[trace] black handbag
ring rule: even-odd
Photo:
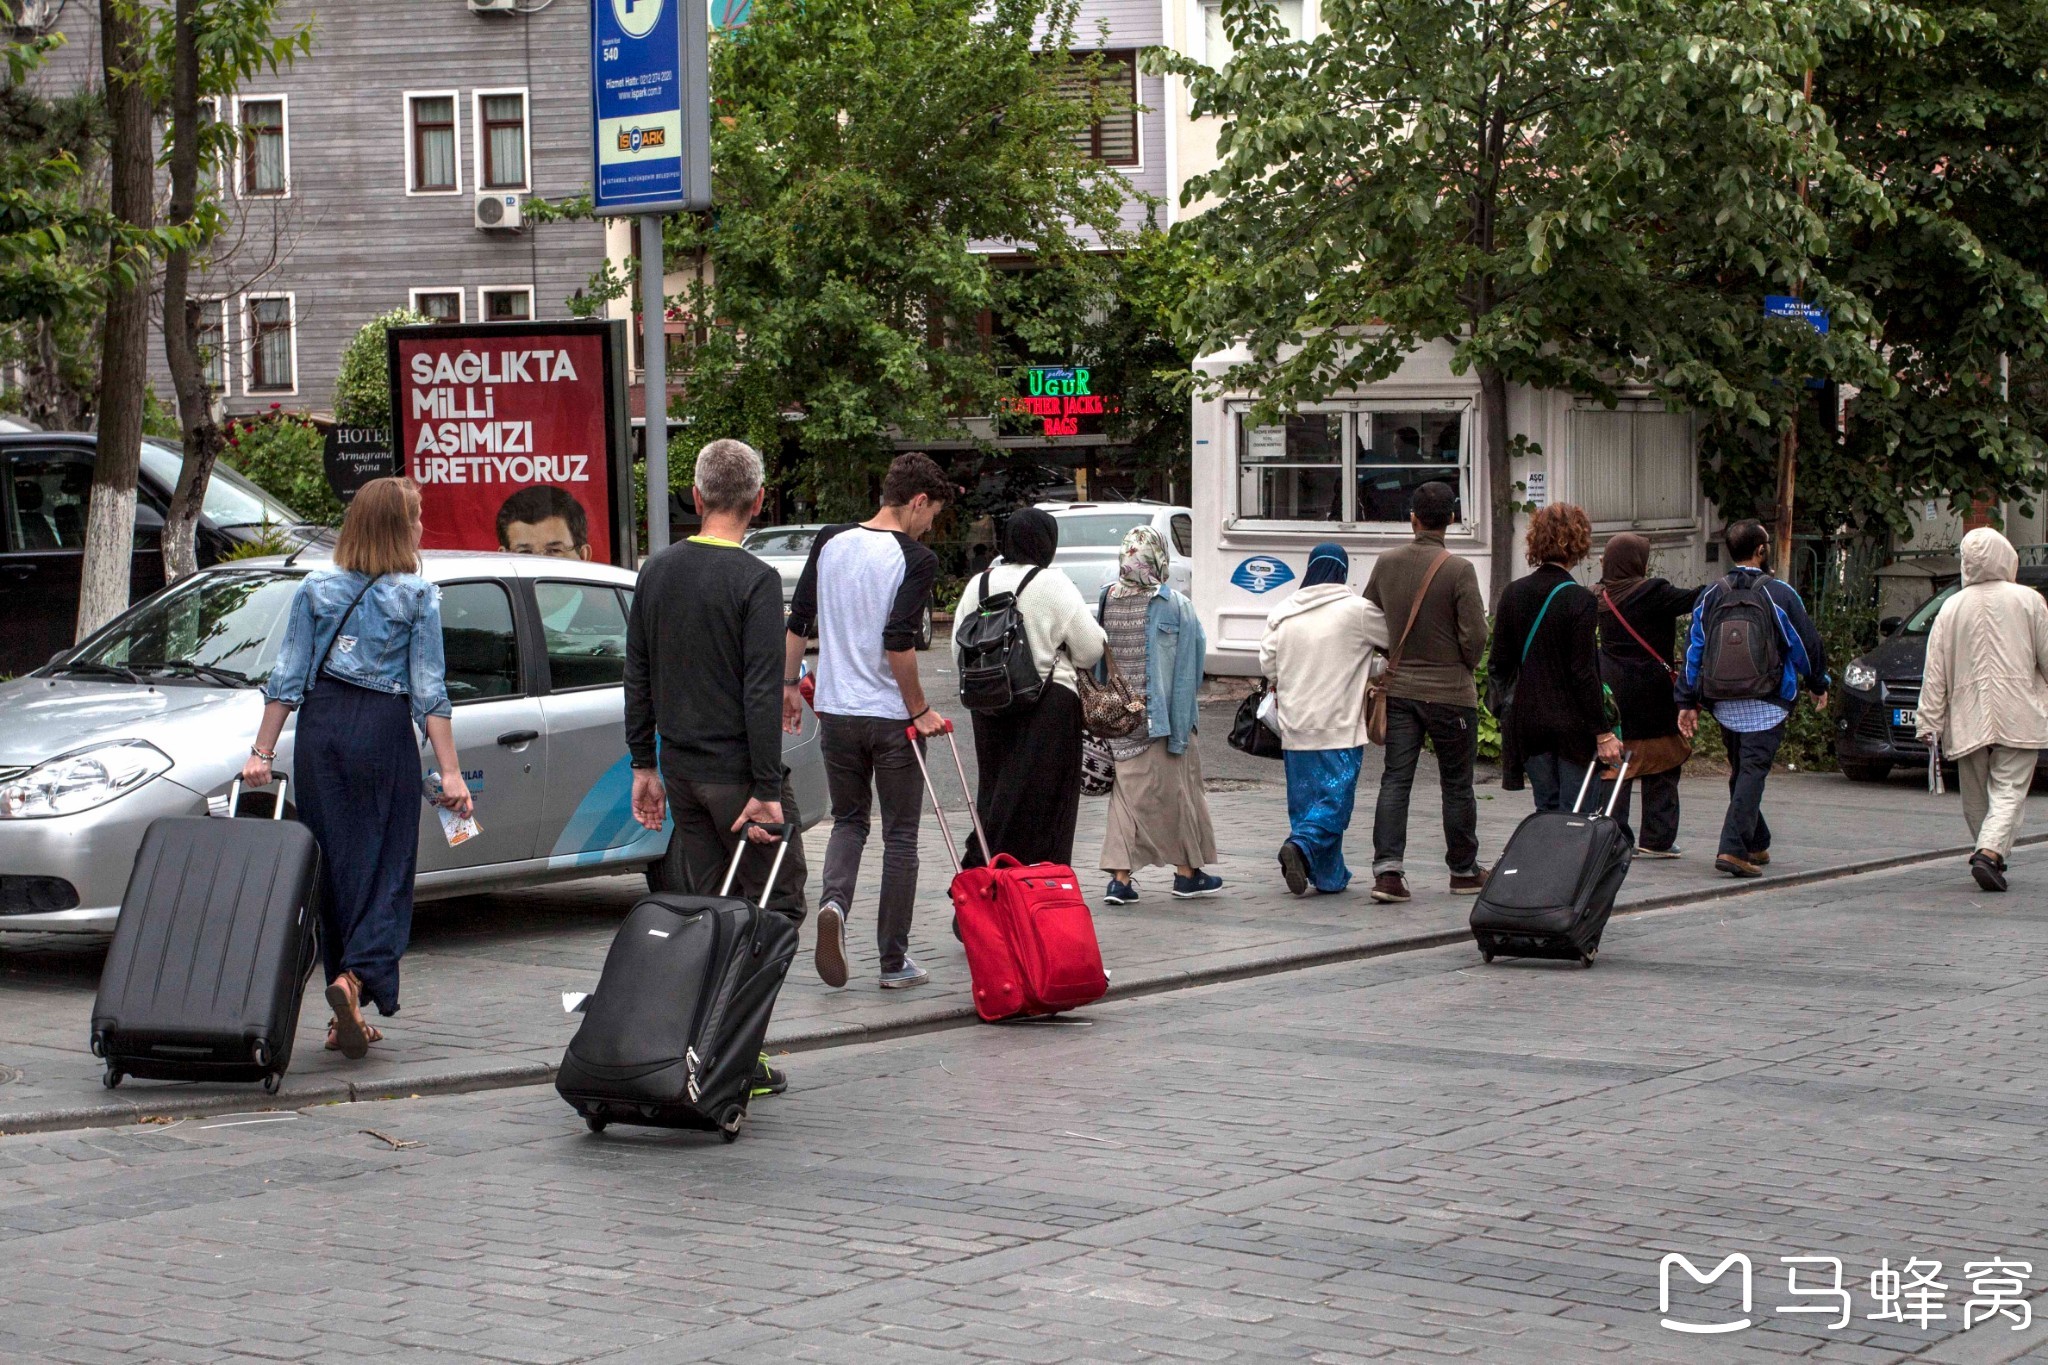
[[[1259,708],[1272,689],[1262,680],[1257,688],[1240,702],[1228,738],[1229,746],[1250,756],[1277,760],[1285,758],[1281,738],[1258,717]]]

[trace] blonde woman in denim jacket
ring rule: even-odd
[[[279,658],[263,688],[267,704],[242,780],[250,786],[269,783],[277,741],[288,716],[297,709],[294,786],[299,818],[315,836],[322,853],[321,937],[327,1000],[334,1011],[326,1046],[357,1060],[383,1035],[362,1016],[366,999],[387,1017],[399,1009],[399,962],[410,937],[421,784],[416,724],[431,742],[442,781],[436,803],[466,817],[473,808],[454,746],[446,688],[438,589],[419,575],[420,499],[417,487],[408,479],[386,478],[368,483],[349,506],[330,567],[308,575],[296,592]]]

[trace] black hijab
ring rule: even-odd
[[[1599,586],[1602,591],[1601,609],[1606,610],[1611,602],[1616,608],[1630,599],[1643,587],[1646,580],[1651,545],[1647,538],[1634,533],[1620,533],[1609,539],[1602,556],[1602,570]]]
[[[1005,522],[1002,534],[1002,552],[1007,563],[1048,567],[1058,547],[1059,534],[1056,520],[1046,512],[1035,508],[1026,508],[1013,513]]]

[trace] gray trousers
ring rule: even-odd
[[[1962,756],[1957,762],[1959,785],[1964,814],[1976,847],[1996,853],[2001,859],[2009,855],[2023,815],[2025,800],[2036,768],[2037,751],[1990,744]]]
[[[674,825],[668,851],[658,871],[661,886],[675,893],[708,896],[718,894],[734,853],[744,836],[731,830],[751,795],[751,785],[689,781],[664,774],[664,786]],[[807,873],[802,836],[793,838],[767,905],[800,925],[804,916]],[[775,845],[753,845],[742,855],[734,892],[755,905],[762,904],[763,887],[777,852]],[[792,786],[786,773],[779,798],[785,821],[800,821]]]
[[[821,904],[834,903],[850,913],[874,805],[879,802],[884,848],[876,934],[883,972],[902,967],[907,950],[919,869],[918,837],[924,793],[917,758],[906,735],[907,721],[821,714],[821,747],[834,821],[825,856]]]

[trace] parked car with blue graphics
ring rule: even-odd
[[[227,814],[228,791],[255,733],[263,703],[259,688],[278,654],[293,593],[314,563],[311,552],[296,561],[274,558],[218,564],[140,603],[56,661],[0,687],[0,929],[110,933],[144,828],[163,815]],[[635,575],[606,565],[525,555],[425,552],[421,571],[439,586],[453,730],[482,833],[451,849],[433,807],[422,801],[417,892],[422,900],[606,872],[646,870],[651,885],[666,886],[668,830],[647,831],[630,814],[631,777],[623,727],[624,635]],[[814,824],[827,806],[816,718],[806,712],[802,731],[783,742],[804,823]],[[274,799],[269,791],[242,793],[242,814],[268,814]],[[289,723],[278,745],[277,773],[289,776],[294,729]],[[431,750],[421,747],[422,782],[434,777]]]

